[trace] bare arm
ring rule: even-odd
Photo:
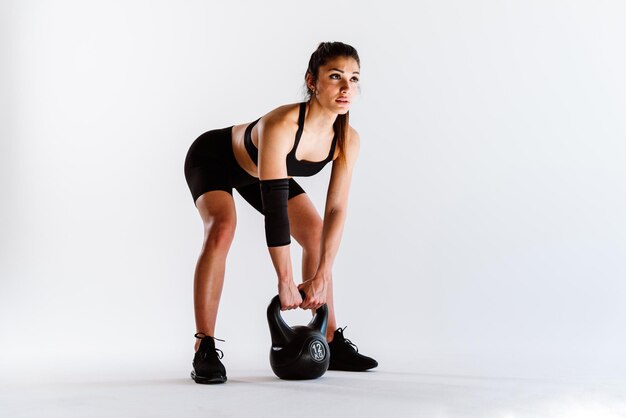
[[[326,302],[325,290],[332,277],[332,268],[340,243],[347,214],[349,191],[354,167],[358,158],[360,147],[360,137],[354,129],[350,129],[346,144],[346,163],[342,165],[337,158],[333,163],[325,205],[322,236],[320,261],[317,272],[313,278],[298,286],[305,291],[307,298],[302,305],[303,308],[315,308]]]

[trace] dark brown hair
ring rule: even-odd
[[[305,74],[305,84],[307,75],[311,74],[315,82],[318,77],[319,68],[324,65],[330,60],[337,57],[349,57],[354,59],[360,67],[360,60],[357,52],[355,48],[341,42],[322,42],[312,54]],[[333,126],[335,132],[337,136],[337,145],[340,151],[338,158],[341,163],[346,163],[345,156],[346,138],[349,127],[349,111],[344,114],[339,114],[336,119]],[[306,85],[307,92],[306,95],[307,100],[310,100],[314,92]]]

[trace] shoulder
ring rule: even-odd
[[[348,134],[346,140],[348,147],[356,148],[358,150],[360,146],[360,136],[358,132],[351,126],[349,126]]]
[[[346,138],[345,149],[346,155],[346,159],[351,166],[355,164],[359,154],[360,148],[360,136],[358,132],[350,125]]]
[[[299,110],[299,103],[293,103],[280,106],[272,110],[261,117],[259,121],[259,126],[260,130],[265,132],[269,131],[273,132],[287,130],[294,130],[294,134],[297,129]]]
[[[360,147],[360,136],[356,129],[351,126],[350,125],[345,139],[343,148],[346,156],[346,160],[351,161],[353,164],[358,157]],[[333,160],[336,160],[340,155],[341,150],[337,146]]]
[[[276,108],[261,117],[257,125],[258,142],[260,152],[276,153],[278,155],[286,154],[292,149],[298,127],[298,119],[299,109],[298,104],[288,104]]]

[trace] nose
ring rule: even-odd
[[[350,83],[348,81],[344,81],[341,86],[341,92],[343,93],[347,93],[350,89]]]

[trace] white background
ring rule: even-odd
[[[361,153],[353,179],[348,219],[334,269],[338,322],[363,353],[377,357],[383,369],[406,367],[425,372],[543,376],[547,375],[626,376],[625,340],[626,170],[626,56],[624,50],[626,7],[621,1],[351,1],[306,3],[289,1],[5,1],[0,2],[0,339],[0,366],[42,371],[53,364],[82,365],[157,362],[178,365],[187,377],[193,352],[193,271],[202,240],[202,225],[184,180],[183,161],[190,143],[204,131],[253,120],[279,105],[302,100],[303,77],[309,57],[320,41],[343,41],[356,47],[362,60],[362,93],[351,113],[351,122],[362,136]],[[265,243],[262,217],[235,193],[239,224],[230,254],[216,333],[228,367],[245,364],[268,368],[269,335],[264,310],[277,288]],[[317,176],[300,180],[321,213],[331,166]],[[294,272],[300,272],[300,250],[292,245]],[[294,323],[309,317],[293,313],[287,319]]]

